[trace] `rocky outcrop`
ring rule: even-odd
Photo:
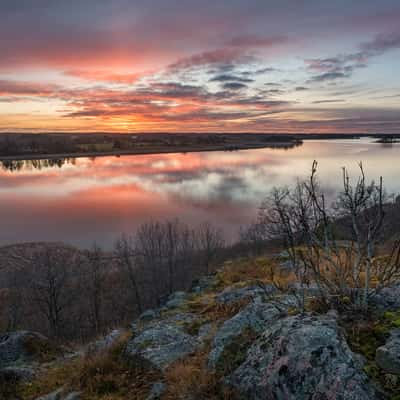
[[[199,345],[198,339],[186,333],[179,327],[171,325],[159,325],[161,326],[151,327],[132,339],[127,346],[127,355],[137,360],[141,360],[146,363],[147,362],[154,367],[161,370],[165,369],[174,362],[194,352]]]
[[[47,338],[40,334],[35,332],[25,331],[18,331],[12,332],[0,336],[0,368],[12,365],[17,362],[21,363],[35,361],[35,357],[39,355],[38,353],[41,348],[47,347],[49,343]]]
[[[270,303],[263,303],[261,298],[257,298],[232,318],[224,322],[215,335],[212,345],[212,349],[209,355],[208,364],[210,368],[216,368],[221,359],[224,354],[225,349],[244,333],[246,331],[250,331],[255,333],[259,333],[263,331],[267,325],[275,321],[284,315],[277,307]]]
[[[196,321],[196,315],[189,313],[177,313],[166,317],[163,319],[152,320],[145,322],[142,320],[132,325],[134,336],[128,343],[126,351],[128,356],[158,369],[163,370],[176,361],[194,352],[202,343],[202,339],[185,332],[185,327]],[[207,333],[203,331],[203,336]]]
[[[400,375],[400,329],[395,329],[391,331],[390,337],[385,344],[377,349],[376,354],[376,364],[387,373],[391,374]]]
[[[276,292],[276,289],[271,285],[263,285],[261,286],[229,287],[224,290],[216,296],[216,302],[223,304],[229,304],[236,303],[243,300],[247,299],[251,300],[257,297],[265,296],[269,296]]]
[[[266,325],[264,333],[258,338],[248,351],[246,359],[243,364],[232,373],[227,382],[239,391],[243,398],[253,400],[275,399],[280,400],[333,400],[337,399],[348,400],[360,400],[377,399],[378,395],[362,371],[362,362],[349,348],[335,320],[326,316],[299,315],[283,318],[270,326]]]
[[[182,307],[188,297],[188,293],[182,291],[178,291],[173,293],[168,297],[166,304],[165,302],[164,308],[171,309]]]

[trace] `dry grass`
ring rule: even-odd
[[[150,389],[151,383],[159,379],[161,375],[158,371],[148,369],[124,357],[124,348],[130,336],[128,333],[121,337],[111,349],[90,357],[84,357],[70,362],[66,362],[50,370],[29,384],[22,385],[19,389],[19,397],[24,400],[32,400],[62,387],[68,390],[82,392],[82,400],[136,400],[145,399]]]
[[[162,400],[174,400],[192,398],[198,400],[237,400],[238,398],[233,391],[222,387],[221,382],[221,376],[209,370],[206,364],[209,351],[203,350],[173,364],[166,372],[165,376],[167,384],[167,391]]]
[[[262,257],[252,259],[244,259],[233,262],[225,263],[222,269],[217,274],[217,290],[222,290],[227,287],[232,286],[242,287],[257,283],[274,284],[280,287],[285,287],[296,280],[293,273],[285,272],[279,265],[278,260]]]

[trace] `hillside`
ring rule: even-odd
[[[107,337],[84,347],[56,350],[48,344],[40,346],[46,357],[38,350],[33,357],[25,357],[6,363],[2,357],[7,347],[7,337],[3,337],[0,344],[0,358],[3,398],[27,400],[59,400],[187,399],[398,399],[400,392],[400,341],[399,336],[400,318],[400,285],[385,289],[372,299],[369,313],[361,316],[324,309],[318,301],[318,295],[315,285],[309,285],[306,291],[305,310],[299,307],[299,291],[285,253],[268,259],[262,258],[228,262],[214,274],[202,278],[194,283],[190,291],[173,293],[163,306],[145,312],[131,324],[131,329],[114,331]]]

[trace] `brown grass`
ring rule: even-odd
[[[125,333],[112,348],[99,354],[64,363],[51,369],[29,384],[22,385],[19,389],[19,397],[24,400],[32,400],[62,387],[72,391],[79,391],[83,400],[136,400],[145,399],[148,394],[152,382],[160,379],[160,372],[146,368],[124,356],[124,351],[126,343],[130,337],[130,333]]]
[[[175,363],[166,371],[165,376],[167,384],[167,391],[162,400],[174,400],[190,398],[198,400],[237,400],[238,396],[232,391],[222,386],[221,381],[221,376],[208,369],[206,364],[209,352],[204,348],[203,350]]]

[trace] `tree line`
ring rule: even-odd
[[[6,268],[0,281],[0,330],[7,331],[22,329],[36,330],[54,338],[74,340],[84,340],[105,332],[113,327],[128,324],[138,315],[146,309],[160,305],[165,297],[177,290],[186,290],[195,279],[210,272],[213,266],[223,255],[225,242],[222,231],[207,222],[194,229],[176,219],[164,221],[154,221],[141,225],[133,236],[121,235],[116,242],[112,251],[105,251],[95,244],[91,250],[83,251],[57,245],[44,245],[28,254],[9,255],[1,260],[12,264],[11,268]]]

